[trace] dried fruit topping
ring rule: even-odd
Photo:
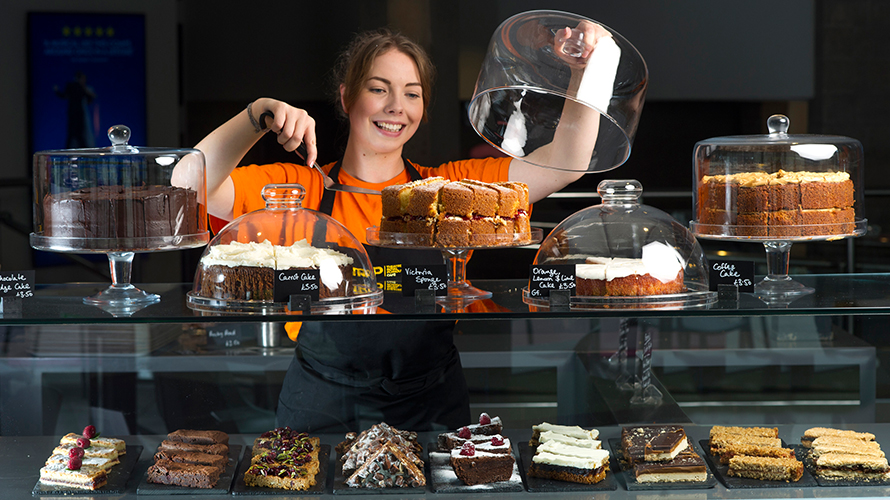
[[[95,426],[91,425],[87,425],[84,429],[82,434],[84,438],[90,439],[95,438],[97,434]]]
[[[460,429],[457,436],[463,439],[470,439],[471,435],[469,428],[465,426]]]
[[[68,456],[71,458],[81,458],[84,456],[84,452],[83,448],[77,447],[71,447],[73,448],[69,449]]]
[[[79,457],[71,457],[68,461],[67,468],[70,470],[77,470],[81,468],[82,464],[82,459]]]
[[[90,447],[91,443],[89,439],[84,437],[81,437],[76,439],[77,446],[85,449]]]
[[[495,446],[500,446],[504,445],[504,440],[499,436],[493,436],[491,440],[491,444]]]
[[[479,420],[479,424],[482,425],[487,425],[491,423],[491,419],[489,415],[488,414],[484,412],[480,414]]]
[[[468,441],[463,444],[459,453],[460,455],[465,456],[475,456],[475,446],[473,443]]]

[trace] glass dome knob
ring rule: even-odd
[[[642,194],[642,186],[640,182],[636,180],[631,179],[627,180],[604,180],[599,183],[597,189],[598,193],[602,199],[604,204],[611,203],[632,203],[637,202]]]
[[[115,152],[131,152],[137,149],[127,144],[131,136],[131,130],[126,125],[114,125],[108,129],[107,134],[112,145],[111,150]]]
[[[296,184],[271,184],[264,187],[261,195],[266,203],[266,209],[298,209],[302,208],[302,201],[305,195],[305,189],[302,185]]]
[[[780,114],[776,114],[768,117],[767,124],[768,130],[770,134],[777,134],[786,135],[790,124],[790,121],[787,116]]]

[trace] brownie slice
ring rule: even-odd
[[[190,464],[215,466],[224,469],[229,459],[225,456],[196,452],[180,452],[158,451],[154,456],[155,461],[168,460],[173,462]]]
[[[217,455],[227,455],[229,450],[227,445],[218,443],[208,445],[180,442],[182,441],[163,440],[158,447],[158,451],[179,452],[196,452]]]
[[[461,449],[454,449],[451,453],[451,464],[457,477],[466,484],[470,486],[495,482],[506,481],[511,478],[515,461],[512,454],[490,453],[476,450],[471,446],[472,451],[467,451],[466,446]]]
[[[212,466],[179,463],[166,460],[161,460],[149,467],[147,477],[149,483],[183,486],[188,487],[209,489],[214,487],[217,483],[222,472],[220,468]]]
[[[229,437],[225,432],[212,430],[186,430],[180,429],[168,434],[168,439],[174,441],[179,441],[187,443],[208,445],[217,443],[224,444],[228,444]]]

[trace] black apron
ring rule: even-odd
[[[468,392],[457,350],[453,343],[454,321],[376,321],[334,322],[312,321],[302,323],[294,356],[284,380],[277,411],[278,425],[318,433],[361,431],[376,423],[385,422],[398,428],[417,431],[455,429],[467,424],[470,420]],[[433,250],[406,250],[365,246],[371,262],[378,269],[392,269],[395,264],[443,264],[442,252]],[[325,190],[318,211],[331,215],[336,192]],[[383,307],[398,301],[414,301],[414,297],[403,297],[400,292],[386,292]],[[413,181],[422,176],[405,160],[405,167]],[[337,181],[341,164],[339,160],[328,174]],[[394,278],[378,276],[378,280]]]

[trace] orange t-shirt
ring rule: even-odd
[[[235,169],[231,174],[235,189],[233,212],[235,217],[266,207],[261,195],[264,186],[268,184],[300,184],[307,190],[302,207],[318,210],[324,190],[322,176],[308,167],[287,163],[275,163],[266,165],[251,165]],[[366,231],[368,227],[379,225],[382,209],[381,196],[373,195],[337,192],[331,214],[333,218],[342,223],[361,243],[366,243]],[[499,182],[508,181],[510,158],[485,158],[464,160],[446,163],[435,168],[413,165],[423,178],[439,176],[452,180],[473,179],[485,182]],[[339,183],[381,191],[386,186],[410,182],[409,173],[405,170],[395,177],[383,183],[368,183],[355,178],[340,169]],[[226,223],[220,219],[211,220],[211,228],[216,234]],[[333,168],[334,162],[322,167],[326,173]]]

